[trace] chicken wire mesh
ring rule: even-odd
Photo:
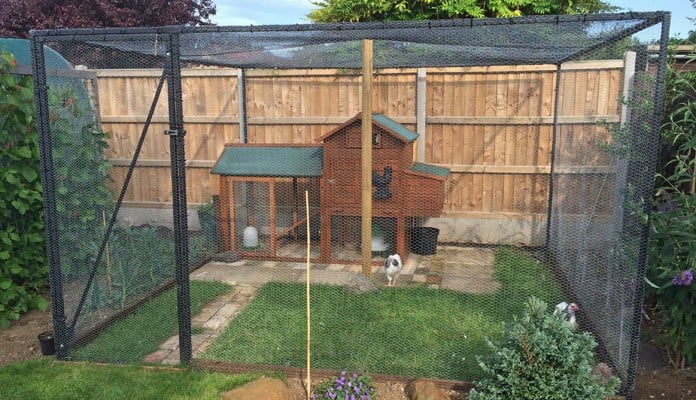
[[[598,359],[610,364],[629,396],[635,374],[647,235],[636,211],[647,211],[652,188],[670,14],[661,12],[475,20],[249,27],[181,27],[37,31],[32,38],[54,320],[58,358],[96,361],[197,364],[231,369],[268,367],[297,372],[306,367],[307,333],[311,330],[311,367],[320,370],[353,370],[371,373],[472,382],[482,375],[475,359],[490,353],[484,338],[500,338],[502,325],[521,313],[523,303],[533,295],[552,305],[564,301],[579,303],[579,329],[590,331],[598,342]],[[56,50],[78,69],[96,72],[96,79],[64,78],[58,84],[43,61],[43,45]],[[364,52],[365,38],[374,44],[368,69]],[[394,269],[383,263],[398,254]]]

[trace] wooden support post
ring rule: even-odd
[[[276,216],[275,191],[275,185],[276,181],[275,178],[270,178],[269,183],[269,199],[270,209],[269,211],[270,219],[269,223],[270,227],[270,250],[271,254],[274,259],[277,257],[276,244],[276,222],[277,214]]]
[[[363,40],[362,106],[362,132],[361,143],[362,149],[361,153],[362,195],[362,233],[361,237],[362,249],[362,272],[367,278],[371,277],[372,269],[372,251],[371,247],[372,237],[371,233],[372,217],[372,78],[373,56],[373,41],[370,39]]]
[[[406,229],[405,216],[401,215],[396,218],[396,230],[397,234],[396,243],[396,253],[403,257],[407,254],[406,249],[406,239],[405,235]]]
[[[223,251],[231,251],[235,250],[234,233],[235,235],[234,218],[233,187],[233,183],[228,176],[220,176],[220,203],[221,233],[223,245],[222,248]]]
[[[320,242],[320,258],[319,258],[322,263],[327,263],[331,261],[332,257],[332,249],[331,245],[332,241],[331,222],[332,213],[329,211],[327,206],[323,205],[325,203],[322,203],[320,218],[321,229]]]

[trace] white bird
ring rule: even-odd
[[[401,271],[403,266],[400,256],[397,253],[392,255],[388,256],[385,262],[384,266],[388,281],[387,286],[394,286],[396,277]]]
[[[575,313],[577,311],[581,308],[575,303],[568,303],[564,301],[556,305],[555,310],[555,314],[563,314],[565,319],[566,319],[569,326],[573,329],[577,329],[578,325],[577,320]]]

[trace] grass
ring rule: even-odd
[[[501,286],[498,290],[485,294],[470,294],[424,287],[390,288],[359,294],[338,286],[312,285],[312,356],[314,368],[337,370],[345,369],[375,373],[474,381],[480,374],[476,357],[486,351],[485,338],[499,338],[503,323],[521,313],[525,301],[533,295],[553,305],[562,298],[562,292],[547,266],[523,250],[507,247],[496,250],[494,278]],[[215,360],[300,367],[304,366],[306,339],[305,284],[275,282],[265,285],[202,357]],[[177,330],[175,291],[171,290],[148,302],[129,317],[115,324],[86,346],[70,353],[75,359],[124,363],[139,363]],[[200,311],[205,304],[231,288],[223,283],[191,281],[192,316]]]
[[[511,248],[502,248],[496,252],[495,277],[502,287],[491,294],[469,294],[421,287],[409,288],[385,288],[360,295],[339,286],[312,285],[312,341],[313,367],[322,369],[367,371],[375,373],[472,381],[480,375],[476,357],[486,351],[485,338],[500,337],[502,323],[521,313],[525,300],[533,295],[552,304],[562,298],[562,292],[548,268],[525,251]],[[223,333],[215,344],[206,351],[203,358],[227,361],[301,367],[305,362],[306,331],[305,290],[304,284],[286,283],[269,283],[260,290],[254,299]]]
[[[145,356],[157,350],[160,344],[177,333],[178,328],[176,291],[171,289],[150,300],[126,318],[113,324],[92,341],[85,346],[71,351],[70,355],[73,359],[95,361],[122,363],[141,363]],[[190,281],[191,315],[197,314],[209,302],[232,289],[230,285],[220,282],[212,282]]]
[[[177,399],[219,399],[220,393],[244,384],[259,376],[252,374],[230,375],[198,372],[189,370],[167,370],[145,369],[141,367],[68,363],[56,362],[47,358],[8,365],[0,368],[1,396],[4,400],[45,399],[55,400],[70,399],[94,399],[107,400],[138,399],[142,400]]]

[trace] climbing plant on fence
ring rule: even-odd
[[[110,217],[113,206],[113,200],[107,185],[110,164],[103,159],[102,151],[106,146],[107,134],[100,129],[83,82],[79,79],[53,78],[57,81],[52,85],[53,89],[48,92],[50,111],[49,121],[51,126],[52,151],[56,173],[56,206],[59,218],[60,229],[71,234],[62,236],[60,245],[61,257],[65,262],[64,275],[80,274],[88,271],[96,255],[104,232],[106,220]]]
[[[16,64],[13,55],[3,51],[0,55],[0,327],[6,327],[23,313],[31,309],[45,309],[49,303],[41,296],[46,287],[48,270],[45,258],[42,192],[39,167],[38,136],[34,118],[33,93],[31,77],[15,75],[13,71]]]

